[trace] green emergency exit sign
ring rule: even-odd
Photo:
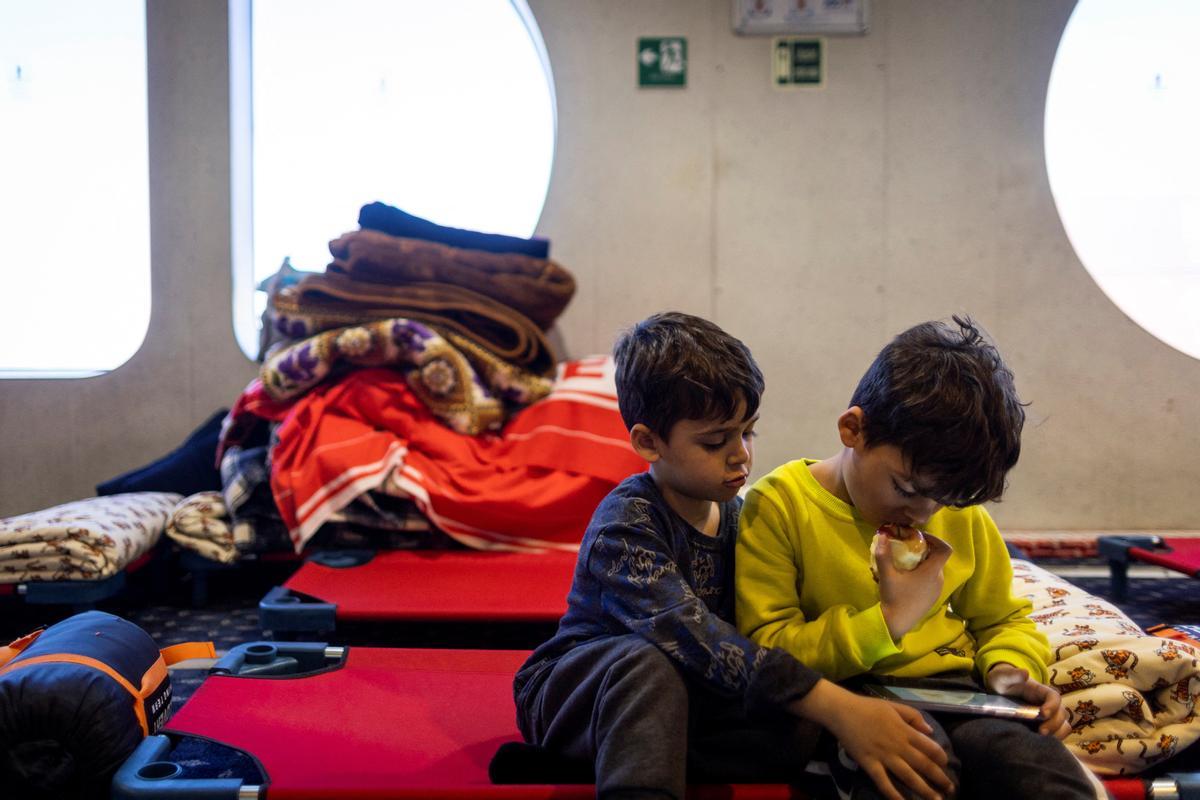
[[[638,86],[643,87],[686,87],[687,57],[687,45],[685,37],[643,37],[638,39],[637,55],[638,71]]]
[[[818,38],[803,38],[781,37],[773,40],[773,80],[775,85],[779,87],[807,86],[812,87],[822,86],[824,80],[823,41]]]

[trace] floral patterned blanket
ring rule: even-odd
[[[1054,660],[1050,666],[1050,683],[1061,692],[1073,729],[1065,741],[1071,751],[1098,775],[1136,775],[1200,739],[1200,722],[1195,714],[1200,687],[1200,654],[1186,643],[1147,634],[1112,604],[1025,560],[1014,560],[1014,593],[1033,601],[1032,618],[1050,641]]]
[[[455,431],[471,435],[502,427],[510,408],[528,405],[549,395],[553,381],[505,362],[468,339],[448,330],[442,335],[429,326],[410,319],[394,318],[328,330],[274,351],[265,359],[260,374],[262,386],[273,401],[287,401],[299,397],[344,367],[396,366],[403,369],[409,386],[433,413]]]
[[[176,504],[182,499],[181,495],[163,492],[140,492],[90,498],[0,520],[0,583],[17,583],[29,581],[98,580],[111,576],[148,551],[157,543]]]

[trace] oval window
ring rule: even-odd
[[[553,85],[541,37],[524,0],[457,0],[432,3],[415,0],[246,0],[230,3],[233,116],[235,327],[241,348],[250,356],[257,351],[257,330],[266,295],[253,289],[288,257],[296,269],[319,271],[329,262],[328,241],[356,227],[361,206],[378,200],[443,225],[520,236],[532,234],[544,204],[553,157],[556,124]]]
[[[21,0],[0,0],[0,221],[0,237],[4,244],[4,283],[0,291],[0,378],[84,377],[115,369],[135,354],[147,334],[151,308],[145,0],[54,0],[32,3]]]
[[[1079,0],[1064,31],[1050,76],[1045,115],[1045,150],[1050,185],[1064,228],[1079,258],[1099,286],[1123,312],[1157,338],[1191,356],[1200,358],[1200,165],[1200,30],[1200,3],[1184,0],[1131,3],[1115,0]]]

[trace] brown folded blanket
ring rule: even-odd
[[[557,357],[542,331],[526,316],[499,302],[460,286],[435,282],[415,283],[400,286],[364,282],[336,272],[307,275],[296,284],[279,289],[271,300],[277,324],[289,330],[292,338],[300,338],[333,328],[370,321],[400,317],[422,321],[441,331],[452,331],[484,348],[503,360],[540,375],[549,375],[555,368]]]
[[[531,320],[543,330],[547,330],[572,298],[575,288],[574,277],[554,261],[515,253],[495,253],[459,248],[435,242],[403,238],[372,230],[360,230],[347,233],[329,243],[334,260],[327,268],[327,273],[343,273],[361,281],[394,285],[420,283],[448,284],[468,289],[510,307]]]

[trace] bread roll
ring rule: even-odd
[[[904,571],[915,569],[928,555],[927,543],[922,533],[915,528],[887,524],[880,527],[872,539],[870,553],[870,569],[874,578],[878,581],[878,571],[875,552],[880,537],[886,537],[889,542],[892,561],[896,569]]]

